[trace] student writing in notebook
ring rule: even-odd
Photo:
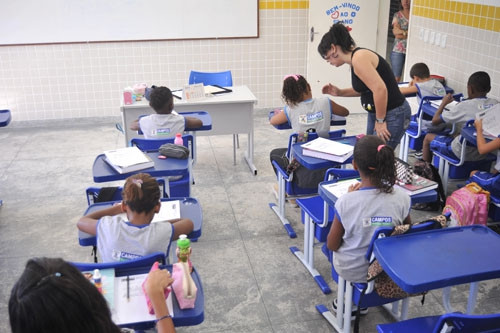
[[[443,153],[460,156],[462,145],[459,134],[464,124],[469,120],[474,119],[476,114],[489,108],[498,103],[497,100],[486,97],[491,88],[490,76],[485,72],[479,71],[472,74],[469,78],[467,84],[467,88],[468,98],[453,106],[448,108],[448,104],[452,102],[453,98],[451,94],[447,94],[443,99],[439,107],[432,118],[432,125],[436,126],[443,123],[450,124],[455,124],[455,131],[449,136],[439,136],[433,133],[426,134],[423,143],[423,159],[428,162],[432,162],[431,142],[435,139],[434,146],[438,149],[443,150]],[[476,147],[472,147],[466,146],[465,157],[466,161],[474,161],[483,159],[485,156],[479,153]],[[438,145],[439,142],[443,143]]]
[[[193,117],[185,117],[174,112],[174,105],[172,91],[166,87],[155,87],[151,93],[150,98],[150,106],[155,110],[156,114],[147,115],[136,120],[131,124],[130,129],[136,131],[141,129],[146,139],[159,139],[172,137],[179,133],[183,133],[186,127],[192,129],[198,128],[203,125],[201,120]]]
[[[113,323],[110,310],[105,299],[95,286],[75,267],[59,258],[33,258],[28,261],[24,271],[12,289],[8,305],[10,324],[13,333],[49,332],[102,333],[123,332],[120,328]],[[174,325],[164,298],[164,289],[174,283],[168,270],[157,270],[149,273],[146,285],[146,291],[152,302],[157,320],[156,327],[158,333],[170,333],[175,332]]]
[[[103,262],[126,260],[135,258],[159,251],[168,253],[171,241],[178,239],[180,234],[188,234],[193,231],[193,221],[183,218],[160,222],[151,223],[155,213],[158,213],[161,207],[159,186],[156,179],[145,173],[140,173],[127,178],[122,193],[123,200],[120,204],[90,213],[80,218],[77,224],[78,229],[97,237],[97,251]],[[122,212],[126,213],[126,220],[119,216]]]
[[[277,125],[289,123],[293,130],[300,135],[304,133],[312,131],[323,137],[328,138],[328,133],[330,129],[330,123],[333,115],[344,116],[348,116],[349,112],[346,108],[336,103],[332,100],[325,96],[313,98],[311,88],[304,76],[297,74],[289,75],[284,78],[282,90],[282,98],[286,104],[282,112],[275,112],[274,116],[269,120],[272,125]],[[298,168],[294,174],[293,180],[300,188],[315,188],[323,178],[326,170],[308,170],[304,168]],[[287,148],[279,148],[271,151],[270,156],[271,164],[274,160],[285,170],[289,162],[286,157]]]

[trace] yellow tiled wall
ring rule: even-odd
[[[444,0],[414,0],[412,14],[418,16],[456,24],[464,26],[468,26],[491,31],[500,32],[500,7],[463,2]]]
[[[276,1],[272,0],[260,0],[259,3],[259,9],[308,9],[309,7],[309,1],[295,0]]]

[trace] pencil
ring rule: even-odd
[[[128,275],[127,276],[127,280],[126,278],[127,284],[127,299],[129,302],[130,297],[130,293],[129,282],[130,279]]]

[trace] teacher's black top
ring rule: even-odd
[[[379,61],[376,70],[384,82],[388,92],[387,111],[400,106],[404,103],[405,99],[404,95],[400,91],[390,66],[381,56],[374,52],[378,57]],[[373,98],[373,94],[361,79],[354,73],[354,66],[351,66],[351,80],[353,89],[357,92],[361,93],[361,104],[365,110],[371,113],[375,113],[375,107]],[[351,59],[355,52],[363,48],[357,48],[352,52]]]

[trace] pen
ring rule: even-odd
[[[130,296],[130,292],[129,283],[130,279],[128,275],[127,276],[127,280],[126,278],[127,284],[127,299],[129,302]]]

